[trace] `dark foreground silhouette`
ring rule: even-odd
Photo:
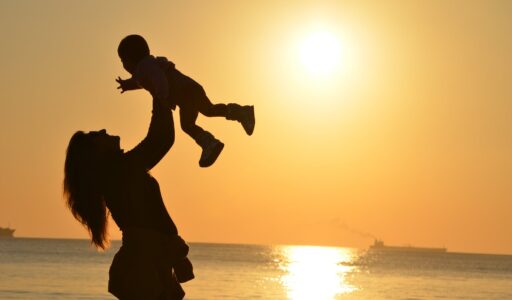
[[[174,110],[177,105],[180,109],[180,121],[182,130],[193,138],[202,149],[202,153],[199,162],[200,167],[207,167],[213,164],[223,149],[224,144],[213,136],[210,132],[204,130],[195,123],[199,113],[209,117],[224,117],[229,120],[239,121],[248,135],[252,135],[255,125],[254,106],[242,106],[236,103],[224,104],[212,104],[201,85],[176,69],[174,64],[163,57],[155,57],[150,54],[149,46],[143,37],[138,35],[129,35],[120,42],[118,52],[124,68],[133,76],[125,81],[119,77],[116,79],[122,92],[143,88],[150,92],[152,96],[165,102]]]
[[[120,147],[120,137],[110,135],[104,130],[88,132],[77,131],[72,137],[68,145],[65,166],[64,190],[68,206],[75,218],[87,228],[95,245],[100,248],[107,247],[107,223],[109,211],[123,234],[121,247],[114,257],[109,273],[109,292],[123,300],[148,299],[169,300],[182,299],[185,293],[179,284],[194,278],[192,266],[187,257],[189,248],[185,242],[178,234],[178,230],[166,209],[161,195],[158,183],[148,172],[164,157],[174,143],[174,130],[172,113],[166,104],[154,98],[152,116],[147,136],[133,149],[125,153]]]

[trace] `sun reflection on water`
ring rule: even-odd
[[[358,289],[346,282],[347,274],[355,268],[350,265],[354,259],[354,255],[350,249],[326,247],[302,246],[286,246],[282,248],[282,252],[284,259],[281,263],[281,267],[286,273],[282,278],[282,282],[287,291],[288,298],[292,300],[308,300],[312,299],[325,300],[336,299],[337,296],[350,293]]]

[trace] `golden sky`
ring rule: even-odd
[[[244,243],[311,244],[367,247],[375,236],[391,244],[447,247],[454,251],[512,253],[512,1],[143,1],[0,1],[1,66],[0,71],[0,162],[2,169],[0,184],[0,226],[15,226],[17,236],[86,238],[86,232],[66,209],[62,195],[63,164],[66,146],[74,131],[103,129],[120,136],[123,149],[131,149],[145,136],[150,118],[151,96],[143,90],[119,95],[114,78],[127,76],[116,54],[117,44],[126,34],[137,33],[146,37],[153,54],[164,56],[175,62],[178,69],[201,83],[212,101],[255,104],[257,123],[254,135],[249,138],[238,124],[221,119],[201,118],[197,122],[227,144],[217,162],[207,170],[198,167],[200,148],[179,127],[178,116],[175,112],[177,140],[165,159],[151,172],[159,181],[166,205],[184,238],[190,241]],[[120,238],[116,225],[111,223],[111,238]]]

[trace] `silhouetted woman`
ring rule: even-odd
[[[171,110],[154,99],[151,122],[147,135],[142,142],[133,149],[125,153],[120,147],[120,137],[107,134],[105,130],[86,132],[78,131],[72,137],[68,146],[65,164],[64,191],[68,205],[74,217],[88,229],[93,243],[96,247],[104,249],[107,245],[107,223],[109,212],[123,233],[122,246],[115,256],[109,271],[109,292],[123,300],[140,299],[171,300],[184,298],[184,292],[179,283],[187,281],[193,278],[192,266],[187,258],[188,247],[178,235],[177,229],[164,205],[158,183],[148,172],[161,160],[171,147],[174,141],[174,130]]]

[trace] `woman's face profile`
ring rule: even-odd
[[[107,134],[106,129],[101,129],[103,130],[89,132],[89,134],[93,139],[96,146],[103,152],[118,152],[120,149],[120,137]]]

